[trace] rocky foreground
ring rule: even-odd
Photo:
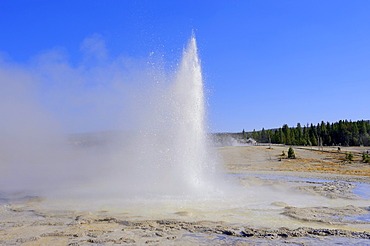
[[[8,205],[2,207],[1,213],[2,217],[1,235],[0,244],[5,245],[90,245],[94,244],[113,245],[173,245],[177,244],[186,245],[208,244],[217,245],[229,244],[246,245],[255,242],[264,242],[264,245],[287,244],[300,242],[304,243],[306,238],[310,238],[313,244],[330,241],[321,241],[326,238],[345,238],[348,243],[358,240],[370,240],[370,232],[325,228],[325,224],[320,228],[301,227],[292,229],[282,227],[277,229],[253,228],[247,226],[237,226],[221,222],[205,221],[192,222],[177,220],[125,220],[121,217],[107,217],[102,214],[84,213],[80,214],[69,211],[57,211],[45,213],[30,209],[34,201],[30,200],[16,206]],[[317,220],[317,216],[331,211],[340,216],[344,215],[362,214],[366,212],[354,207],[345,207],[332,210],[321,208],[322,211],[306,211],[295,208],[286,208],[285,214],[294,218],[306,220]],[[341,224],[347,222],[338,220],[335,222]],[[330,221],[320,221],[326,223]]]
[[[370,172],[369,165],[356,161],[350,163],[343,160],[343,153],[336,153],[335,151],[319,152],[312,149],[296,149],[296,159],[288,159],[281,155],[283,150],[287,150],[286,146],[242,146],[220,148],[219,152],[228,173],[242,184],[245,190],[268,188],[277,198],[263,198],[255,203],[263,202],[268,204],[260,207],[252,203],[242,207],[227,208],[217,214],[203,210],[196,214],[182,207],[172,216],[164,216],[160,219],[114,210],[95,210],[61,209],[48,206],[43,198],[20,195],[3,195],[0,205],[0,245],[7,245],[257,245],[324,245],[338,243],[346,245],[365,245],[370,243],[370,198],[367,190],[370,180]],[[309,200],[295,201],[295,194],[299,197],[307,198]],[[201,213],[206,213],[205,218]]]

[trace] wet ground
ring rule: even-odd
[[[360,163],[345,163],[341,158],[341,154],[319,152],[302,148],[296,151],[297,160],[281,159],[280,154],[286,147],[278,146],[268,149],[264,146],[219,148],[219,152],[224,160],[227,177],[239,184],[239,188],[212,199],[182,200],[173,199],[117,201],[103,205],[93,201],[87,202],[54,200],[23,193],[0,193],[0,245],[7,245],[326,245],[330,244],[349,245],[369,245],[370,238],[370,173],[367,165]],[[329,170],[327,165],[336,166]]]

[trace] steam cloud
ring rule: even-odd
[[[145,60],[135,60],[131,58],[119,57],[111,59],[100,35],[94,35],[82,41],[81,50],[83,54],[82,62],[72,66],[64,49],[55,49],[44,53],[34,58],[26,66],[0,60],[0,114],[2,119],[0,123],[0,190],[7,192],[24,191],[46,194],[60,191],[68,193],[73,190],[76,195],[91,193],[99,193],[107,195],[119,195],[140,192],[141,187],[151,188],[151,192],[159,192],[164,188],[165,192],[184,193],[190,190],[169,186],[186,178],[187,174],[183,169],[179,171],[168,163],[177,161],[175,156],[167,153],[169,144],[174,144],[173,133],[177,131],[183,131],[182,136],[185,140],[188,134],[182,125],[179,130],[170,122],[173,118],[186,122],[185,118],[180,119],[173,109],[176,105],[172,93],[173,89],[171,83],[178,74],[165,74],[164,70],[156,68]],[[88,135],[73,138],[65,133],[76,132],[97,132],[105,129],[115,129],[120,131],[102,134],[110,139],[108,144],[99,144],[89,147],[84,146],[92,139],[81,144],[81,139],[92,137]],[[209,156],[208,150],[195,145],[203,153],[188,161],[193,162],[199,157],[200,165],[204,164]],[[154,169],[145,164],[151,162],[154,157],[158,166]],[[209,173],[215,172],[215,167],[205,166]],[[192,175],[197,179],[190,182],[198,182],[203,178]],[[193,38],[195,53],[190,55],[196,56],[195,38]],[[161,168],[162,174],[152,173]],[[201,173],[205,170],[192,170]],[[188,80],[193,75],[186,75]],[[177,142],[182,147],[189,147]],[[188,138],[188,141],[199,140]],[[161,179],[160,185],[155,183]],[[186,87],[180,89],[190,89]]]

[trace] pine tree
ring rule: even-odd
[[[297,132],[296,137],[297,141],[297,145],[304,145],[303,138],[303,133],[302,128],[300,123],[298,123],[297,126]]]
[[[262,128],[261,133],[261,140],[259,141],[264,142],[266,142],[268,138],[267,139],[267,135],[266,132],[264,128]]]
[[[291,143],[290,134],[290,130],[287,124],[283,125],[282,131],[284,135],[285,139],[284,137],[284,142],[282,143],[286,144],[286,145]]]
[[[295,158],[295,154],[293,149],[291,146],[288,150],[288,158]]]

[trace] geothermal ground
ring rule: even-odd
[[[218,153],[223,160],[228,179],[239,184],[239,188],[229,197],[220,200],[185,202],[178,201],[166,203],[133,202],[132,207],[126,202],[123,209],[116,205],[111,207],[107,206],[91,209],[79,204],[64,204],[28,194],[0,194],[0,245],[183,245],[324,245],[337,243],[347,245],[366,245],[370,243],[370,165],[361,162],[360,155],[366,148],[342,148],[340,153],[336,148],[326,148],[322,151],[304,147],[295,147],[296,159],[289,159],[281,155],[283,150],[287,154],[288,146],[242,146],[218,148]],[[345,151],[355,152],[355,160],[350,163],[344,160]]]

